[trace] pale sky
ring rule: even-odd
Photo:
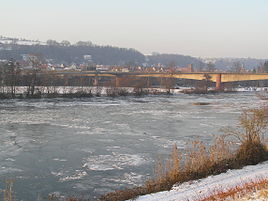
[[[73,43],[80,40],[85,41],[89,40],[96,44],[117,46],[121,47],[134,48],[143,53],[148,54],[152,52],[167,53],[174,53],[202,57],[245,57],[268,58],[268,0],[41,0],[0,0],[0,35],[13,37],[43,40],[54,39],[58,41],[67,40]]]

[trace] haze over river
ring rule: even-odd
[[[62,195],[78,195],[93,198],[107,192],[124,187],[130,187],[136,184],[142,184],[147,177],[153,174],[154,161],[160,156],[165,157],[169,154],[175,142],[180,149],[184,149],[188,140],[197,136],[209,143],[213,135],[220,134],[219,129],[228,125],[234,125],[243,108],[257,107],[265,103],[256,97],[254,92],[241,92],[236,93],[211,95],[192,95],[178,94],[170,96],[150,96],[139,98],[134,97],[118,98],[113,99],[104,97],[97,98],[75,99],[12,100],[0,100],[0,188],[3,189],[5,179],[15,179],[14,189],[17,200],[32,201],[42,198],[53,192],[58,192]],[[207,102],[211,105],[193,105],[194,102]]]

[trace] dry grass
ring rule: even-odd
[[[267,190],[268,187],[266,186],[266,189],[264,189],[260,190],[258,194],[259,194],[260,197],[263,197],[268,198],[268,188]]]
[[[264,134],[268,125],[268,121],[265,117],[265,108],[260,108],[262,109],[252,109],[243,111],[243,113],[240,117],[239,120],[239,124],[235,127],[237,128],[228,127],[222,130],[225,132],[226,136],[233,136],[237,138],[241,143],[243,143],[247,141],[253,141],[260,142],[264,140]]]
[[[259,195],[259,196],[268,198],[268,189],[267,191],[268,185],[268,179],[259,179],[259,180],[252,182],[250,182],[225,190],[220,189],[213,192],[208,196],[199,200],[200,201],[215,201],[234,200],[238,201],[247,200],[250,194],[256,193],[255,192],[260,190]]]
[[[134,198],[138,196],[157,192],[166,190],[170,190],[175,183],[180,183],[191,180],[202,178],[212,174],[216,174],[228,170],[231,166],[226,166],[226,162],[230,157],[233,158],[233,155],[230,151],[227,144],[223,140],[223,138],[218,138],[212,145],[208,147],[204,145],[201,141],[197,140],[189,144],[189,147],[184,155],[179,152],[176,145],[173,146],[172,152],[168,160],[165,162],[159,160],[156,165],[155,172],[155,177],[147,181],[143,186],[137,187],[130,189],[119,190],[105,195],[100,198],[100,200],[107,201],[117,201],[130,199]]]
[[[4,201],[15,201],[14,193],[13,190],[13,186],[14,180],[6,180],[5,182],[6,186],[5,190],[2,191],[4,195]]]
[[[268,126],[268,122],[265,116],[265,109],[250,109],[252,110],[247,110],[243,112],[239,119],[239,124],[234,128],[229,127],[223,130],[225,133],[224,137],[233,137],[237,139],[240,143],[239,149],[237,150],[236,157],[237,161],[242,164],[253,165],[258,163],[261,161],[267,160],[267,151],[265,143],[264,145],[265,139],[264,135]]]

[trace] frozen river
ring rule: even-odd
[[[170,151],[172,146],[175,142],[180,149],[184,149],[188,140],[198,136],[209,143],[213,135],[220,134],[219,129],[227,125],[234,125],[243,108],[256,107],[265,103],[258,99],[252,91],[240,93],[209,95],[191,95],[179,94],[171,96],[151,96],[140,98],[131,97],[114,99],[108,98],[68,99],[18,100],[0,100],[0,188],[3,189],[5,179],[15,179],[14,189],[17,200],[34,201],[39,197],[41,201],[50,193],[57,192],[63,195],[78,195],[93,198],[103,193],[124,187],[130,187],[136,184],[142,184],[147,177],[153,174],[154,161],[160,156],[165,157]],[[210,105],[199,106],[192,104],[196,102],[209,102]]]

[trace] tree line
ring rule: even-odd
[[[84,55],[91,55],[92,59],[95,64],[106,65],[123,65],[131,63],[131,64],[136,65],[143,63],[145,60],[145,56],[141,53],[133,49],[121,48],[109,46],[102,46],[86,44],[82,42],[78,43],[80,45],[57,45],[53,43],[49,45],[27,45],[7,44],[1,45],[2,49],[0,51],[0,60],[7,60],[13,58],[16,60],[22,60],[22,55],[27,54],[36,54],[40,55],[43,59],[55,64],[64,64],[68,65],[73,63],[80,64],[85,63]]]

